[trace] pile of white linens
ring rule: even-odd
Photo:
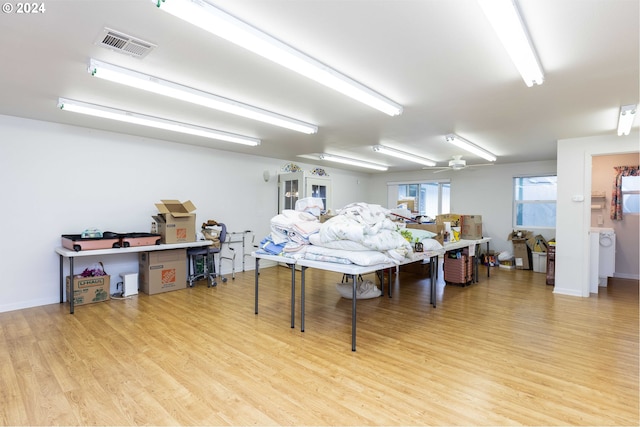
[[[325,222],[321,224],[316,217],[306,212],[287,210],[271,219],[271,234],[261,242],[261,252],[289,257],[347,264],[370,265],[393,262],[400,263],[403,259],[411,257],[412,248],[408,241],[400,234],[398,227],[389,217],[389,210],[377,205],[362,203],[353,203],[346,206]]]

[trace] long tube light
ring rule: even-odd
[[[307,55],[229,14],[205,1],[201,0],[150,0],[161,9],[177,17],[281,65],[352,98],[392,116],[402,114],[402,106]]]
[[[527,86],[531,88],[534,84],[541,85],[544,80],[543,71],[528,33],[514,0],[478,0],[478,2],[519,72]]]
[[[633,105],[626,105],[621,107],[620,110],[618,126],[618,136],[629,135],[637,111],[637,107],[634,103]]]
[[[198,136],[218,140],[253,146],[260,145],[260,140],[255,138],[188,124],[180,122],[165,119],[107,107],[63,98],[59,98],[58,103],[58,107],[63,110],[130,123]]]
[[[308,134],[317,133],[318,127],[314,125],[237,101],[215,95],[155,77],[93,59],[89,63],[88,71],[91,75],[110,81],[188,102],[237,115]]]
[[[426,158],[412,154],[408,153],[395,149],[381,145],[373,145],[373,151],[394,157],[413,162],[427,166],[435,166],[436,162]]]
[[[456,146],[467,151],[475,154],[489,161],[496,161],[496,156],[472,143],[469,141],[454,134],[447,134],[446,137],[446,141]]]
[[[322,160],[325,160],[333,162],[355,166],[376,170],[380,171],[384,171],[389,170],[387,166],[351,159],[346,157],[338,156],[332,154],[323,153],[318,157]]]

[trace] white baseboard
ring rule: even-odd
[[[640,280],[640,275],[636,274],[616,273],[614,273],[614,277],[619,278],[636,280]]]
[[[553,293],[556,294],[566,295],[570,296],[583,297],[582,294],[574,289],[570,289],[554,287]]]

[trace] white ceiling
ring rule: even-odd
[[[45,0],[45,13],[28,15],[2,14],[0,22],[0,114],[63,123],[300,162],[331,166],[323,161],[299,157],[324,152],[390,165],[390,171],[421,169],[419,165],[373,153],[371,146],[381,144],[422,155],[445,165],[452,155],[463,154],[469,164],[486,162],[445,142],[445,134],[455,133],[495,153],[500,163],[556,159],[557,139],[611,134],[615,136],[619,106],[639,102],[640,1],[636,0],[521,0],[517,1],[545,72],[545,84],[529,88],[522,81],[475,0],[209,0],[217,6],[403,105],[404,113],[394,118],[361,104],[160,11],[151,0]],[[91,57],[284,114],[320,126],[317,134],[307,135],[173,100],[91,77],[86,68]],[[256,137],[263,141],[257,148],[162,131],[61,111],[55,107],[60,96]],[[157,47],[143,59],[125,56],[94,44],[106,27],[155,43]]]

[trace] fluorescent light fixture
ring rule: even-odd
[[[188,124],[184,123],[160,118],[107,107],[63,98],[59,98],[58,107],[63,110],[130,123],[146,126],[208,138],[252,146],[256,146],[260,144],[261,140],[254,138],[245,136]]]
[[[532,43],[514,0],[478,0],[478,2],[519,72],[528,87],[535,85],[533,84],[541,85],[544,80],[543,72]]]
[[[467,151],[477,155],[489,161],[496,161],[496,156],[491,153],[464,139],[454,134],[446,135],[446,141],[463,149]]]
[[[388,147],[377,145],[373,147],[373,151],[394,157],[428,166],[435,166],[436,162],[429,159],[412,154]]]
[[[329,154],[323,153],[319,156],[321,160],[323,160],[355,166],[381,171],[389,170],[387,166],[371,163],[340,156]]]
[[[254,27],[244,22],[203,0],[152,0],[160,9],[218,36],[281,65],[352,98],[392,116],[402,114],[402,106],[335,70]]]
[[[627,105],[620,108],[619,120],[618,125],[618,136],[629,135],[637,110],[637,105]]]
[[[240,116],[308,134],[316,133],[319,128],[315,125],[311,124],[256,107],[233,100],[208,93],[155,77],[93,59],[91,59],[88,70],[91,75],[110,81],[162,95]]]

